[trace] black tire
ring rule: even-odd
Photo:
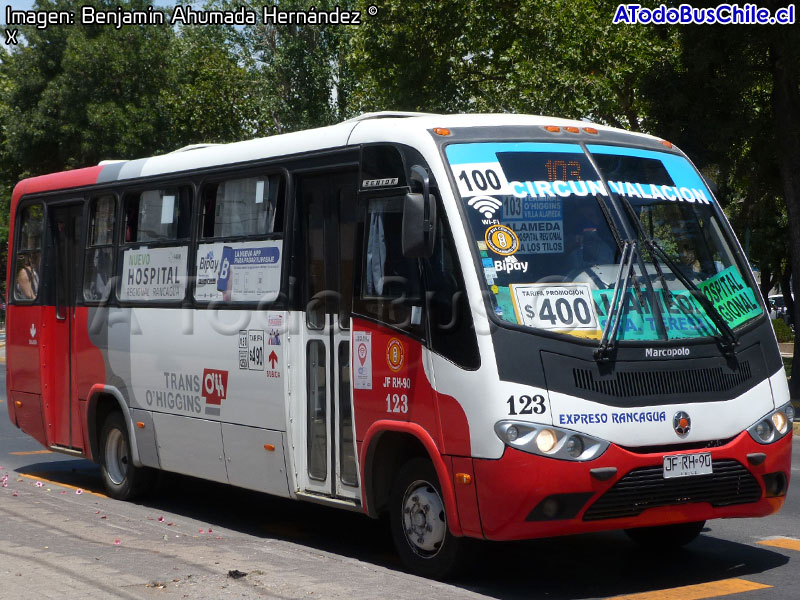
[[[401,561],[410,571],[429,578],[442,579],[455,575],[464,565],[464,547],[466,540],[453,536],[448,527],[439,481],[432,463],[428,459],[416,458],[408,462],[402,467],[395,480],[390,499],[390,519],[393,539]]]
[[[698,537],[705,525],[705,521],[669,525],[628,529],[624,531],[634,542],[651,550],[673,550],[686,545]]]
[[[154,471],[145,467],[135,467],[131,459],[131,450],[128,431],[121,413],[116,412],[111,414],[105,419],[101,432],[99,461],[105,488],[110,497],[120,500],[129,500],[142,496],[151,486],[154,480]]]

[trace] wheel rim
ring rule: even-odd
[[[427,481],[416,481],[408,487],[403,499],[402,509],[403,513],[403,529],[407,542],[414,552],[422,557],[429,558],[435,556],[440,550],[444,541],[447,529],[445,513],[443,502],[436,488]]]
[[[105,467],[109,478],[113,484],[118,485],[122,484],[127,474],[129,458],[128,456],[127,445],[121,432],[117,429],[112,429],[109,433],[106,441],[105,450]]]

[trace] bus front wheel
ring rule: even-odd
[[[393,539],[399,555],[405,566],[414,572],[427,577],[441,579],[456,573],[461,562],[465,540],[454,536],[449,532],[441,489],[434,467],[428,459],[416,458],[406,463],[398,474],[392,490],[390,516]]]
[[[100,463],[102,476],[107,493],[115,499],[124,500],[132,499],[143,494],[152,481],[153,472],[145,467],[136,467],[132,461],[128,431],[121,413],[116,412],[107,416],[102,429]]]
[[[705,525],[705,521],[659,526],[626,529],[625,532],[629,538],[638,544],[649,548],[669,550],[684,546],[698,537]]]

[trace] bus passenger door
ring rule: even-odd
[[[51,384],[50,394],[45,392],[46,417],[49,443],[63,448],[81,450],[83,445],[75,375],[75,321],[77,292],[80,275],[79,265],[81,257],[83,214],[83,203],[50,206],[48,219],[50,232],[48,285],[51,289],[46,298],[54,305],[45,314],[44,323],[49,330],[48,337],[50,344],[44,358],[46,369],[45,381]]]
[[[303,423],[297,425],[294,448],[299,491],[347,500],[360,500],[361,496],[357,469],[350,375],[350,310],[352,302],[355,245],[357,172],[353,170],[300,176],[297,181],[297,220],[300,237],[294,270],[302,284],[299,296],[303,301],[300,330],[302,343],[294,345],[297,382],[293,415]]]

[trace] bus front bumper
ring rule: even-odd
[[[761,445],[754,441],[746,431],[724,446],[704,449],[638,454],[612,444],[601,457],[589,462],[573,462],[548,458],[507,447],[500,460],[473,459],[481,524],[485,538],[493,540],[529,539],[604,530],[663,525],[721,518],[765,516],[777,512],[784,502],[790,474],[792,433],[769,445]],[[664,455],[711,452],[714,471],[709,475],[664,479],[662,472]]]

